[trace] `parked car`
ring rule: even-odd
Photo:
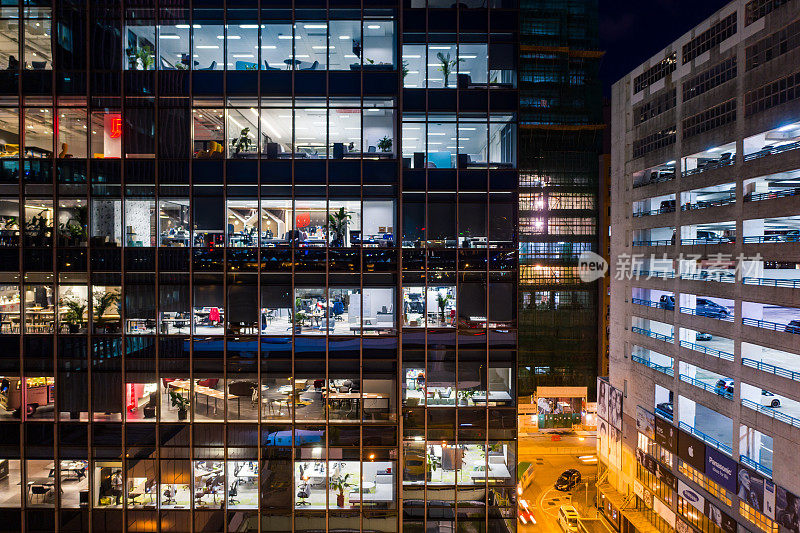
[[[712,340],[713,337],[712,334],[705,332],[696,332],[696,341],[707,341]]]
[[[715,385],[715,392],[719,394],[728,394],[733,395],[734,389],[734,380],[729,378],[722,378],[717,381]]]
[[[697,298],[695,306],[695,315],[713,318],[724,318],[729,316],[730,312],[728,308],[710,300],[703,298]],[[674,309],[675,300],[673,295],[661,295],[659,302],[659,306],[660,308],[669,310]]]
[[[775,397],[776,396],[772,393],[763,389],[761,392],[761,405],[767,407],[776,408],[781,407],[781,403],[779,398]]]
[[[581,475],[579,471],[575,469],[568,469],[562,473],[556,481],[554,486],[556,490],[564,491],[568,491],[575,487],[581,480]]]
[[[671,418],[674,416],[673,411],[673,406],[672,402],[665,402],[657,404],[656,409]]]
[[[788,333],[800,334],[800,320],[791,320],[787,326],[786,326],[784,331]]]
[[[659,209],[659,213],[668,213],[676,211],[676,200],[672,199],[673,200],[666,200],[661,202]]]

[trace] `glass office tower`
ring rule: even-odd
[[[583,251],[598,252],[598,241],[598,224],[599,164],[603,129],[601,91],[598,70],[602,52],[598,51],[598,20],[596,0],[523,0],[521,4],[520,63],[520,299],[519,395],[528,397],[540,386],[587,386],[589,398],[594,398],[600,355],[598,332],[598,285],[581,283],[578,274],[578,258]]]
[[[516,523],[517,173],[517,92],[518,10],[511,0],[451,1],[265,0],[0,0],[0,531],[272,532],[287,531],[513,531]]]

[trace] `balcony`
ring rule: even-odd
[[[744,200],[746,202],[753,202],[788,197],[800,194],[800,188],[794,188],[790,189],[786,189],[769,192],[745,195]]]
[[[658,340],[672,344],[674,341],[674,337],[665,335],[638,327],[634,325],[631,329],[632,332],[636,333]]]
[[[746,285],[754,285],[770,287],[776,287],[796,289],[800,289],[800,279],[781,279],[765,278],[743,277],[742,283]]]
[[[772,478],[772,469],[762,465],[761,463],[755,461],[748,457],[744,455],[740,455],[740,462],[745,465],[762,474]]]
[[[684,422],[679,422],[679,428],[704,441],[704,442],[721,451],[727,455],[732,457],[732,447],[720,442],[712,437],[692,427]]]
[[[674,369],[671,367],[659,365],[645,358],[636,355],[632,355],[631,358],[634,362],[641,364],[671,377],[675,376],[674,375]]]
[[[784,324],[762,320],[744,317],[742,320],[742,324],[774,331],[783,332],[796,334],[800,334],[800,324]]]
[[[734,361],[734,354],[701,345],[683,340],[679,342],[681,347],[716,357],[725,360],[730,361]]]
[[[728,153],[726,154],[722,154],[719,159],[714,159],[703,162],[703,159],[698,159],[698,167],[686,170],[681,173],[682,177],[686,177],[696,175],[709,170],[734,165],[736,161],[736,155]]]
[[[699,309],[687,307],[680,307],[680,313],[687,314],[701,317],[712,318],[718,320],[729,322],[733,322],[734,318],[732,314],[713,313],[703,309]]]
[[[767,363],[747,358],[742,358],[742,365],[781,377],[800,382],[800,372],[795,371],[780,367]]]
[[[716,387],[697,379],[684,374],[680,374],[680,380],[707,391],[718,395],[730,400],[732,400],[733,394],[724,389]]]
[[[777,146],[767,146],[756,152],[745,155],[743,159],[746,162],[758,159],[772,155],[778,154],[793,150],[800,148],[800,141],[794,142]]]
[[[761,413],[774,419],[785,423],[797,428],[800,428],[800,419],[794,417],[786,414],[771,407],[761,405],[746,398],[742,398],[740,403],[744,406]]]

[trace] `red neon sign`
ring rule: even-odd
[[[113,139],[120,138],[122,134],[122,126],[121,115],[118,114],[110,116],[110,130],[109,137]]]

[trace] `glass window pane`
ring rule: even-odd
[[[204,24],[195,24],[193,30],[193,58],[197,63],[193,68],[196,70],[223,70],[223,52],[224,28],[222,25]]]
[[[425,45],[403,45],[402,71],[404,88],[425,88],[427,76],[426,57],[426,49]]]
[[[442,44],[430,44],[428,47],[428,57],[427,61],[428,75],[428,88],[439,88],[446,87],[455,86],[455,82],[458,62],[456,52],[456,45]]]
[[[30,158],[52,158],[53,152],[53,111],[49,108],[26,108],[24,113],[25,143],[25,157]]]
[[[15,70],[19,68],[19,60],[20,56],[19,43],[19,21],[13,19],[0,20],[0,68],[11,70]],[[16,12],[16,9],[11,10]]]
[[[156,66],[156,25],[142,21],[142,24],[125,27],[125,58],[124,67],[128,70],[155,70]]]
[[[394,22],[390,21],[382,21],[368,20],[364,21],[363,36],[363,62],[365,70],[376,69],[392,69],[395,65],[395,53],[396,45],[395,41]]]
[[[258,33],[259,29],[257,24],[238,24],[236,25],[228,25],[226,28],[227,59],[226,64],[228,70],[235,70],[239,71],[248,70],[258,70],[259,61],[258,48]]]
[[[469,75],[468,86],[472,84],[487,84],[488,48],[486,44],[459,44],[459,59],[458,70],[459,74]]]
[[[330,32],[329,70],[352,70],[360,68],[361,34],[361,20],[332,20],[329,22]]]
[[[60,108],[58,111],[58,132],[57,146],[59,158],[87,158],[88,130],[88,126],[87,113],[85,108]]]
[[[51,8],[37,7],[28,7],[25,14],[24,29],[24,53],[23,58],[27,69],[40,70],[52,70],[51,25]]]
[[[261,57],[263,61],[263,68],[267,70],[277,70],[291,68],[293,51],[293,30],[291,24],[264,24],[261,31]]]
[[[302,22],[298,21],[295,25],[295,46],[294,65],[297,70],[323,70],[327,69],[327,54],[328,46],[327,21],[316,21]]]
[[[193,137],[193,154],[195,158],[202,159],[218,159],[223,158],[224,154],[225,139],[224,124],[224,114],[222,109],[196,109],[192,109]]]
[[[189,24],[178,24],[176,25],[160,25],[158,28],[158,57],[157,68],[160,70],[187,70],[190,68],[189,45]]]

